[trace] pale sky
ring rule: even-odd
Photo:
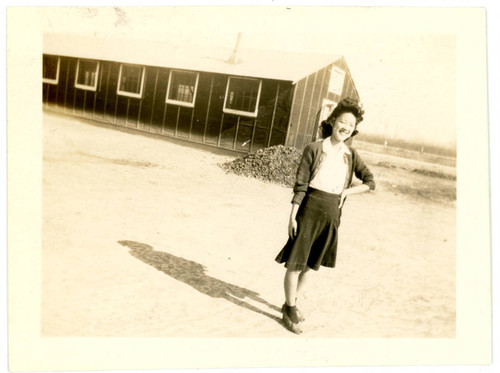
[[[389,140],[396,138],[419,143],[440,145],[450,149],[456,147],[456,70],[455,35],[451,32],[452,28],[442,27],[444,10],[452,13],[453,9],[442,9],[430,14],[416,9],[393,9],[320,7],[258,7],[248,8],[196,7],[94,8],[69,8],[44,10],[44,30],[48,32],[67,32],[89,34],[98,36],[164,40],[174,41],[180,44],[216,44],[233,47],[237,33],[242,32],[241,48],[257,48],[338,54],[345,57],[366,110],[365,120],[359,130],[369,133],[382,135]]]

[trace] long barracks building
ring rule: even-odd
[[[279,144],[301,148],[316,139],[318,126],[339,100],[345,97],[360,99],[345,60],[342,56],[306,54],[263,50],[239,49],[239,34],[235,49],[204,47],[183,49],[165,43],[153,42],[101,39],[90,37],[59,35],[45,35],[43,46],[43,98],[44,108],[93,120],[231,150],[242,153],[252,153],[259,149]]]

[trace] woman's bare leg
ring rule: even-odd
[[[299,280],[299,276],[301,272],[300,270],[293,270],[287,269],[284,280],[284,285],[286,304],[291,307],[295,306],[297,295],[297,289]]]
[[[283,306],[283,320],[288,328],[295,333],[301,333],[301,330],[298,324],[301,320],[296,305],[295,305],[297,294],[298,279],[301,271],[299,270],[293,270],[287,269],[284,280],[285,299],[285,303]]]
[[[299,273],[298,280],[296,296],[296,301],[299,296],[302,295],[305,287],[305,285],[309,277],[310,277],[311,269],[310,267],[306,266],[306,268]],[[305,321],[305,318],[298,308],[297,309],[297,313],[299,321]]]
[[[304,270],[301,271],[298,277],[298,282],[297,287],[296,296],[298,296],[302,294],[306,283],[308,278],[310,277],[311,269],[310,267],[306,266]]]

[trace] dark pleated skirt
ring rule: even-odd
[[[317,271],[321,266],[330,267],[335,267],[337,250],[338,232],[341,212],[339,208],[340,195],[324,192],[313,188],[309,188],[301,204],[297,213],[297,233],[294,239],[289,238],[284,247],[275,259],[278,263],[285,263],[285,267],[292,270],[302,270],[307,266]]]

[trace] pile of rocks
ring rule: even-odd
[[[294,185],[296,173],[301,158],[302,152],[294,147],[286,147],[282,145],[278,145],[258,150],[256,153],[224,163],[220,165],[226,172],[231,172],[239,175],[256,178],[265,181],[292,187]]]

